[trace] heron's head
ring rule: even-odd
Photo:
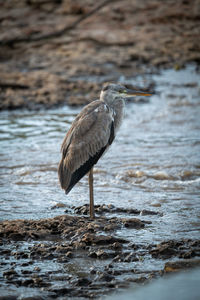
[[[149,96],[152,94],[150,93],[141,91],[137,91],[132,89],[127,88],[124,86],[120,84],[109,83],[105,83],[103,87],[100,95],[100,99],[108,103],[108,104],[113,102],[115,100],[120,98],[121,99],[125,99],[129,97],[138,96]]]

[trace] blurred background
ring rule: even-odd
[[[47,107],[51,107],[56,104],[67,103],[72,105],[88,103],[98,96],[103,81],[117,81],[124,76],[133,76],[157,69],[170,67],[179,69],[189,62],[200,62],[200,45],[199,41],[200,27],[200,5],[198,0],[168,0],[164,1],[156,0],[125,0],[121,1],[113,0],[102,1],[84,0],[6,0],[1,2],[0,19],[1,24],[0,35],[0,85],[1,91],[0,100],[0,109],[8,109],[25,107],[29,108],[37,107],[43,104]]]

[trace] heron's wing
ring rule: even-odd
[[[112,142],[114,138],[114,128],[112,112],[106,104],[101,101],[94,101],[85,107],[75,119],[62,144],[62,157],[58,171],[61,187],[68,193],[72,188],[97,162],[105,150]]]

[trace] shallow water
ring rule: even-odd
[[[179,71],[167,70],[159,74],[147,76],[145,80],[155,81],[156,87],[156,94],[151,97],[148,102],[140,103],[127,103],[125,117],[114,143],[109,150],[96,166],[95,171],[95,204],[113,204],[120,207],[129,207],[139,209],[149,209],[161,212],[163,217],[151,216],[154,226],[133,233],[138,242],[160,241],[164,238],[180,238],[184,237],[195,238],[199,237],[200,221],[200,205],[199,201],[200,189],[200,137],[199,133],[200,125],[200,74],[195,70],[195,66],[191,65]],[[71,108],[67,106],[58,109],[35,111],[5,111],[0,113],[0,140],[1,144],[0,153],[0,220],[22,218],[32,219],[53,216],[64,213],[65,208],[51,210],[52,206],[59,202],[63,202],[69,206],[88,204],[88,191],[87,176],[80,181],[73,189],[67,197],[60,188],[57,177],[57,167],[60,157],[60,145],[70,125],[80,108]],[[125,80],[130,83],[140,82],[145,78],[134,78],[134,80]],[[128,235],[132,236],[132,231],[129,231]],[[143,220],[149,217],[143,216]]]

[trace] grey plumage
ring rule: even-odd
[[[113,137],[111,137],[111,131],[113,119],[113,114],[109,108],[101,101],[97,100],[87,105],[77,117],[74,121],[64,140],[61,148],[62,150],[62,157],[61,161],[59,165],[59,177],[61,185],[63,189],[67,190],[74,172],[82,166],[86,162],[103,148],[107,147],[111,143],[114,138],[114,132],[112,132]]]
[[[93,166],[99,159],[105,151],[111,144],[115,138],[116,132],[120,125],[123,117],[124,105],[124,99],[130,91],[123,86],[118,84],[105,84],[100,95],[100,99],[92,102],[83,108],[83,109],[76,117],[65,137],[61,147],[62,157],[58,169],[58,174],[61,187],[63,189],[68,193],[79,180],[87,173],[88,173]],[[135,94],[145,94],[136,92]],[[132,94],[134,91],[130,90]]]

